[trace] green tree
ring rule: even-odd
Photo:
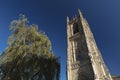
[[[38,26],[34,24],[32,25],[28,25],[28,21],[26,17],[24,15],[20,15],[20,18],[17,20],[13,20],[10,25],[10,29],[12,32],[12,33],[8,39],[8,43],[9,45],[4,54],[5,56],[6,54],[6,58],[3,62],[5,63],[2,63],[1,68],[2,80],[59,80],[60,72],[60,66],[59,59],[55,56],[54,56],[52,51],[51,48],[51,43],[48,37],[42,32],[38,32]]]

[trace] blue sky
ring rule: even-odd
[[[78,15],[78,8],[80,8],[84,16],[87,20],[93,33],[99,49],[100,49],[101,52],[104,60],[109,69],[110,73],[114,75],[120,75],[120,63],[119,65],[120,57],[120,0],[0,0],[0,53],[2,53],[5,49],[7,46],[7,40],[9,35],[11,34],[9,30],[9,25],[12,20],[17,19],[20,13],[25,14],[27,18],[28,17],[30,24],[38,24],[40,30],[44,31],[50,39],[52,43],[52,47],[54,54],[61,57],[61,80],[66,80],[66,48],[67,50],[66,41],[66,17],[69,16],[71,20],[74,15]]]

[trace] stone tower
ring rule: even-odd
[[[79,15],[78,17],[74,17],[71,21],[67,16],[67,80],[112,80],[111,76],[103,60],[100,52],[99,49],[98,49],[92,33],[88,24],[84,17],[82,15],[81,11],[79,10],[78,9]]]

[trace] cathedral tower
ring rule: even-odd
[[[79,16],[78,17],[74,17],[71,21],[67,16],[67,80],[112,80],[111,76],[103,60],[100,52],[99,49],[98,49],[92,33],[86,20],[85,21],[85,17],[84,19],[80,10],[78,10],[79,14]]]

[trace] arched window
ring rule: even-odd
[[[75,34],[79,32],[78,24],[76,23],[74,23],[73,26],[73,34]]]
[[[76,61],[82,61],[83,59],[81,53],[76,53]]]

